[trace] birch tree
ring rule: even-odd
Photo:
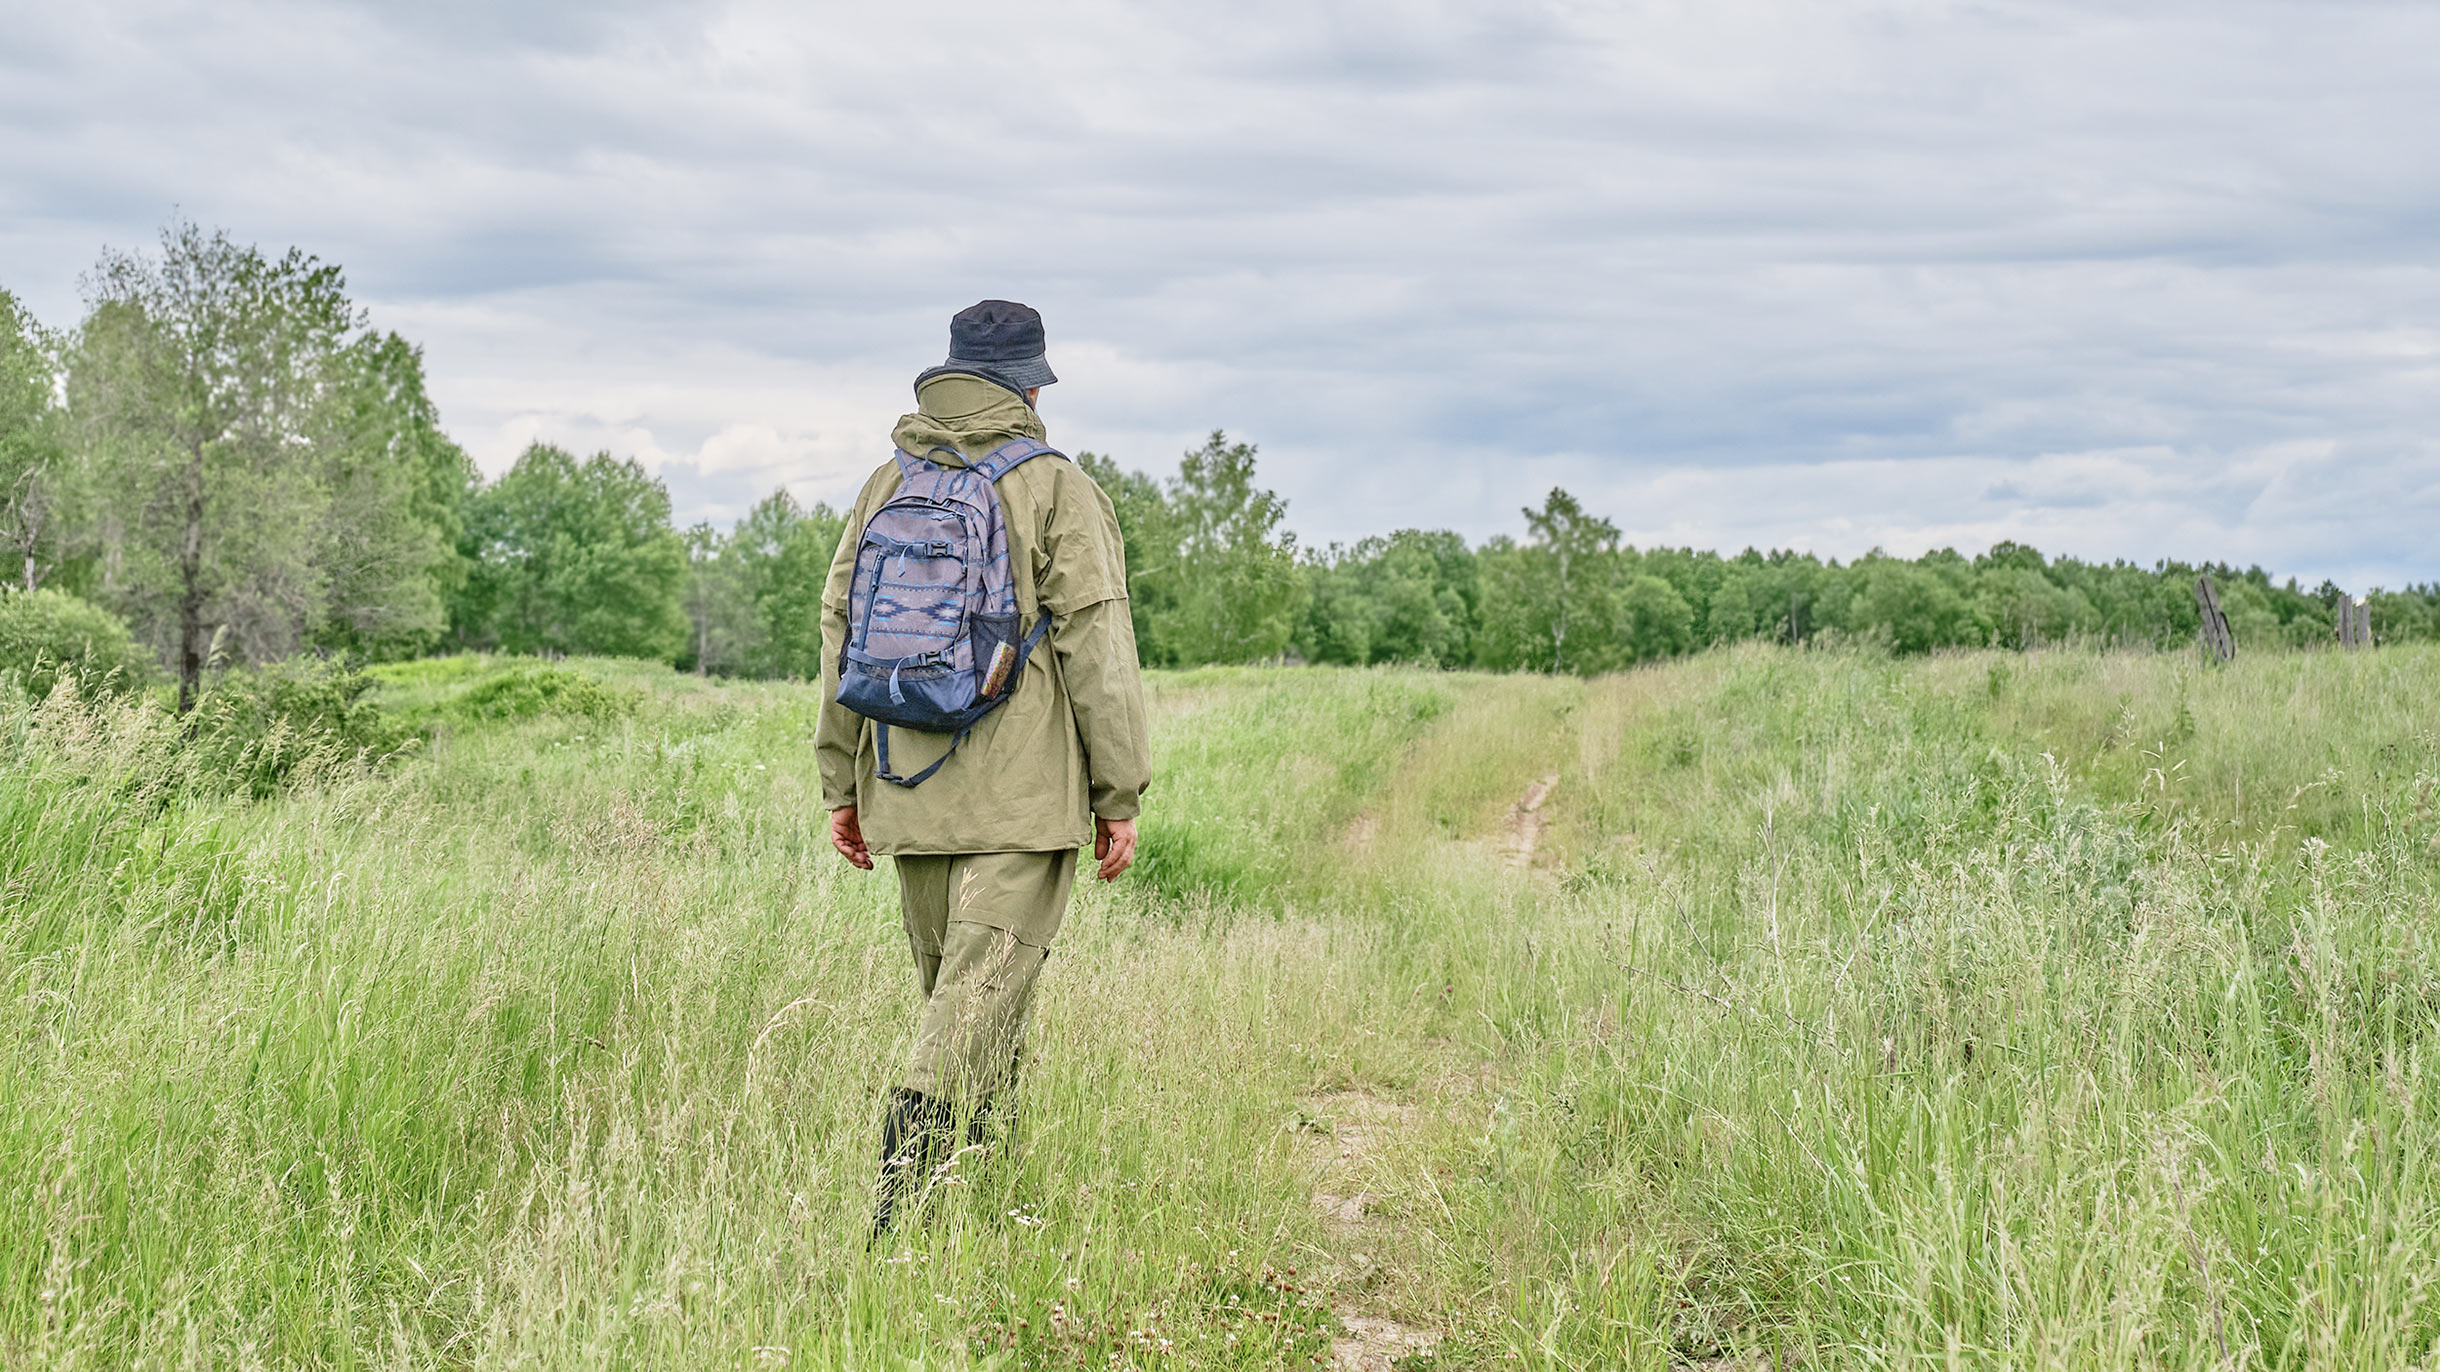
[[[1538,563],[1546,594],[1532,599],[1547,602],[1546,623],[1551,642],[1550,671],[1568,671],[1568,635],[1606,629],[1608,562],[1618,546],[1619,530],[1608,520],[1591,514],[1566,490],[1554,487],[1541,510],[1522,510],[1531,538],[1526,550],[1530,562]],[[1599,669],[1601,644],[1579,646],[1579,672]]]
[[[1287,504],[1274,493],[1255,484],[1255,447],[1214,431],[1202,448],[1184,455],[1179,476],[1169,483],[1167,504],[1178,540],[1168,609],[1155,616],[1156,639],[1182,662],[1248,662],[1273,657],[1287,648],[1309,593],[1297,565],[1294,535],[1280,528]]]

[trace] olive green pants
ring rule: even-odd
[[[1013,1081],[1035,983],[1065,915],[1076,870],[1076,850],[894,857],[901,889],[903,918],[925,1002],[903,1086],[936,1098],[974,1101]]]

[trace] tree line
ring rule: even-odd
[[[56,655],[110,633],[150,651],[191,708],[209,671],[309,654],[372,660],[465,649],[642,657],[727,676],[810,677],[819,673],[819,596],[844,517],[777,490],[729,528],[674,526],[667,488],[637,461],[536,443],[490,482],[441,429],[413,343],[370,326],[337,268],[294,250],[276,258],[189,223],[170,224],[152,253],[105,252],[85,280],[86,314],[72,330],[48,331],[0,289],[0,578],[0,653],[27,642]],[[2240,643],[2306,646],[2327,641],[2340,587],[2277,581],[2258,567],[2084,562],[2005,542],[1971,559],[1945,548],[1910,560],[1873,553],[1846,563],[1805,553],[1638,548],[1563,489],[1520,511],[1520,533],[1473,544],[1452,531],[1403,530],[1349,544],[1307,549],[1284,527],[1286,503],[1258,482],[1255,447],[1216,431],[1164,481],[1086,451],[1077,459],[1112,498],[1127,547],[1132,615],[1148,665],[1281,661],[1595,673],[1747,639],[1873,642],[1898,652],[2084,640],[2165,646],[2195,635],[2194,575],[2211,572]],[[2440,639],[2440,584],[2370,593],[2377,638]]]
[[[1717,552],[1626,545],[1617,526],[1559,488],[1519,513],[1522,532],[1471,545],[1456,532],[1409,530],[1303,551],[1281,527],[1285,505],[1254,482],[1255,449],[1216,432],[1165,484],[1087,454],[1082,462],[1113,497],[1128,547],[1132,602],[1141,652],[1155,666],[1272,659],[1352,665],[1397,664],[1595,674],[1741,640],[1869,642],[1903,654],[1953,647],[2027,647],[2075,641],[2162,646],[2192,641],[2200,627],[2193,580],[2212,574],[2236,637],[2253,647],[2315,646],[2332,640],[2332,611],[2346,593],[2328,581],[2310,590],[2256,568],[2221,564],[2088,562],[2005,541],[1972,558],[1944,548],[1908,560],[1874,552],[1847,563],[1792,551]],[[2440,638],[2440,583],[2368,593],[2376,637],[2390,641]]]

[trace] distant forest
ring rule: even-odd
[[[106,253],[85,279],[86,315],[71,330],[49,331],[0,293],[0,669],[91,657],[138,676],[157,662],[191,705],[212,670],[308,655],[370,661],[465,649],[649,657],[711,674],[808,677],[818,673],[818,600],[843,517],[776,491],[730,528],[673,526],[667,489],[636,461],[536,444],[491,482],[441,430],[414,344],[368,326],[337,268],[294,250],[279,258],[179,222],[152,253]],[[2329,642],[2338,586],[2303,587],[2250,566],[2078,562],[2005,542],[1972,559],[1944,549],[1914,559],[1628,547],[1614,524],[1557,489],[1521,512],[1521,533],[1473,545],[1453,532],[1402,530],[1343,546],[1304,549],[1284,527],[1285,503],[1258,483],[1255,448],[1216,432],[1164,482],[1088,452],[1076,458],[1113,498],[1127,545],[1132,609],[1144,661],[1160,666],[1277,661],[1595,673],[1747,639],[1876,643],[1896,652],[2085,641],[2173,646],[2196,636],[2195,574],[2211,572],[2240,647],[2306,647]],[[2440,639],[2440,584],[2369,592],[2377,640]]]

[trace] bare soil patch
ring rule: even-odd
[[[1333,1340],[1330,1365],[1345,1372],[1391,1372],[1398,1359],[1429,1352],[1434,1342],[1433,1335],[1392,1320],[1365,1316],[1341,1316],[1341,1322],[1348,1332]]]
[[[1555,773],[1530,784],[1512,808],[1507,825],[1508,835],[1505,847],[1508,865],[1512,868],[1528,868],[1534,861],[1546,823],[1542,810],[1559,778]]]
[[[1395,1217],[1382,1211],[1379,1202],[1387,1153],[1398,1137],[1416,1127],[1418,1108],[1353,1089],[1310,1097],[1296,1132],[1318,1175],[1312,1200],[1327,1233],[1329,1268],[1327,1279],[1335,1313],[1343,1332],[1333,1339],[1330,1366],[1343,1372],[1390,1372],[1397,1360],[1431,1351],[1438,1333],[1392,1317],[1383,1298],[1400,1286],[1402,1253],[1413,1241]]]
[[[1368,852],[1378,837],[1381,826],[1379,815],[1368,810],[1358,814],[1348,822],[1341,836],[1341,844],[1350,855],[1359,856]]]

